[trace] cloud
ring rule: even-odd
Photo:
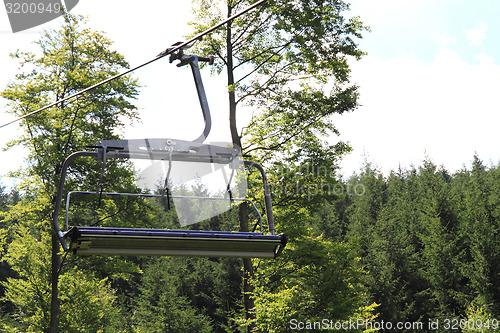
[[[360,85],[360,102],[362,106],[354,112],[335,119],[338,128],[342,134],[341,139],[351,142],[354,152],[344,162],[344,174],[348,175],[359,169],[363,161],[363,151],[387,174],[389,170],[397,169],[400,164],[404,167],[419,165],[427,153],[437,165],[443,165],[451,171],[456,171],[465,165],[470,166],[470,162],[475,152],[487,162],[499,163],[500,159],[498,144],[500,136],[496,126],[500,121],[499,97],[496,90],[500,82],[500,66],[494,63],[492,59],[484,54],[478,56],[479,63],[473,64],[466,62],[455,51],[443,47],[429,64],[409,55],[401,55],[388,60],[383,60],[375,56],[368,56],[359,62],[352,64],[352,80]]]
[[[436,41],[442,46],[452,45],[456,45],[457,44],[457,40],[455,38],[451,37],[446,34],[445,35],[438,33],[431,32],[431,38]]]
[[[488,28],[488,26],[486,22],[480,21],[478,24],[471,29],[466,31],[466,36],[472,46],[481,46],[483,41],[486,39],[486,32]]]

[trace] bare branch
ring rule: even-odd
[[[302,78],[297,78],[293,79],[291,73],[288,77],[284,77],[278,81],[274,81],[278,74],[282,73],[289,67],[293,66],[296,63],[289,63],[276,70],[269,77],[263,84],[258,85],[258,88],[252,90],[238,99],[237,102],[238,103],[246,98],[250,96],[254,96],[260,94],[262,91],[269,90],[276,93],[271,87],[271,83],[273,86],[277,85],[284,84],[288,82],[296,80]]]
[[[247,151],[246,153],[249,153],[253,151],[260,150],[269,151],[273,151],[287,143],[302,133],[308,128],[321,119],[329,115],[321,113],[319,116],[308,122],[303,126],[299,128],[283,140],[269,147],[262,146],[258,146]],[[267,138],[271,138],[274,136],[270,136]],[[278,134],[274,135],[275,136]]]
[[[259,32],[259,31],[271,18],[270,14],[266,19],[261,22],[258,26],[253,29],[254,30],[247,35],[240,43],[239,40],[247,31],[252,25],[253,21],[249,24],[247,26],[241,33],[241,34],[234,39],[233,43],[232,43],[236,54],[238,53],[240,49],[246,45],[249,39]]]

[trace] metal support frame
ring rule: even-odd
[[[275,230],[273,213],[272,208],[271,193],[269,189],[267,178],[265,171],[261,165],[256,162],[250,161],[244,161],[244,164],[250,166],[254,167],[260,172],[262,179],[263,183],[264,197],[264,202],[269,231],[271,235],[275,235]]]
[[[100,195],[111,196],[124,196],[144,198],[164,198],[164,195],[153,194],[131,193],[123,193],[105,192],[101,192]],[[65,223],[66,233],[69,229],[69,209],[70,199],[72,194],[81,194],[88,195],[95,194],[95,192],[85,191],[69,191],[66,197],[66,210]],[[263,229],[262,216],[256,206],[254,202],[248,199],[238,198],[233,198],[232,201],[246,202],[250,204],[256,213],[258,217],[260,228],[260,232],[263,233]],[[223,198],[204,197],[194,196],[171,196],[168,198],[177,199],[192,199],[215,200],[228,200]]]
[[[126,151],[121,147],[100,146],[97,151],[82,151],[71,154],[64,162],[62,167],[58,186],[57,190],[55,207],[53,215],[53,227],[57,235],[62,246],[65,251],[70,250],[66,241],[65,234],[60,228],[59,221],[59,217],[64,189],[64,185],[68,169],[72,161],[79,157],[93,157],[97,159],[112,158],[130,158],[132,156],[137,157],[131,152]],[[261,165],[252,161],[244,161],[244,164],[250,166],[257,168],[261,174],[264,191],[264,203],[269,231],[270,235],[274,235],[275,231],[271,200],[269,188],[265,172]],[[193,160],[194,157],[189,155],[199,155],[195,150],[189,153],[183,152],[176,154],[177,160]],[[126,195],[149,196],[154,195],[138,194],[113,193],[116,195]],[[147,152],[142,152],[137,156],[145,158],[151,154]],[[227,161],[228,157],[223,155],[218,157]],[[206,156],[202,154],[200,159],[207,161]],[[102,195],[109,195],[112,193],[104,193],[103,191]],[[253,207],[256,208],[254,204],[250,201]],[[114,140],[113,143],[117,143],[118,140]]]
[[[211,118],[209,106],[201,76],[199,65],[199,61],[206,62],[210,65],[212,65],[214,61],[214,56],[205,57],[201,57],[196,55],[184,55],[182,49],[177,52],[170,55],[169,62],[171,63],[175,60],[181,60],[177,67],[185,66],[185,65],[189,64],[191,68],[198,96],[204,119],[205,123],[205,127],[201,135],[196,139],[192,142],[197,142],[202,143],[208,136],[210,132],[212,123]]]
[[[61,169],[61,172],[57,190],[55,206],[53,216],[53,227],[64,250],[67,251],[69,248],[64,237],[64,233],[61,231],[58,220],[63,196],[64,186],[67,170],[70,164],[75,158],[80,157],[86,156],[93,157],[97,157],[99,153],[90,151],[80,151],[72,154],[65,160]]]
[[[198,95],[203,115],[205,122],[205,127],[203,133],[193,142],[203,142],[208,136],[210,132],[211,128],[211,117],[208,103],[206,95],[202,81],[201,76],[200,70],[198,65],[198,61],[201,60],[201,57],[195,56],[191,56],[192,61],[189,62],[195,82]],[[213,59],[208,62],[213,63]]]

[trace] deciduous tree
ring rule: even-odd
[[[59,298],[57,293],[61,262],[58,241],[54,234],[49,244],[52,214],[54,207],[55,189],[63,161],[71,153],[93,144],[100,139],[118,139],[117,130],[124,120],[137,118],[136,107],[130,102],[138,95],[138,83],[129,76],[124,76],[92,91],[71,102],[63,102],[48,110],[26,118],[21,125],[23,132],[21,137],[10,142],[7,146],[22,145],[29,151],[26,163],[17,173],[24,178],[24,198],[12,210],[9,217],[19,236],[8,248],[7,258],[10,265],[18,270],[20,279],[10,279],[6,285],[6,296],[18,309],[19,318],[40,331],[58,332],[57,320],[61,307],[63,311],[70,308],[63,302],[72,302],[69,298]],[[57,100],[61,99],[126,69],[128,65],[123,56],[111,49],[112,42],[102,33],[93,31],[86,27],[84,18],[67,14],[60,30],[47,30],[36,43],[39,49],[36,53],[17,51],[11,56],[19,62],[21,71],[0,95],[9,100],[9,112],[17,116],[21,116]],[[21,265],[23,257],[15,254],[28,245],[27,241],[43,243],[43,248],[52,247],[52,254],[37,264],[40,270],[32,270],[30,265]],[[69,180],[73,186],[81,185],[86,175],[95,171],[96,162],[81,161],[72,167],[73,175]],[[25,283],[38,293],[33,306],[21,301],[19,285]],[[85,288],[106,288],[106,282],[76,271],[75,275],[84,280],[80,286],[87,283]],[[115,168],[111,178],[120,179],[120,186],[126,187],[131,185],[131,172],[125,168]],[[88,299],[90,308],[108,307],[109,297],[103,297],[98,299]],[[82,297],[91,297],[91,293],[83,291]],[[76,283],[68,277],[61,282]],[[95,325],[95,321],[87,317],[89,325]],[[64,274],[70,274],[71,268]]]
[[[351,111],[357,107],[357,87],[349,83],[348,58],[359,59],[363,54],[354,42],[366,28],[356,17],[346,19],[347,4],[339,0],[323,0],[287,1],[276,0],[268,2],[241,18],[233,21],[204,40],[198,47],[201,53],[217,55],[215,71],[219,73],[226,72],[228,92],[228,111],[232,141],[270,168],[275,167],[275,173],[271,172],[271,183],[281,183],[285,189],[297,184],[284,182],[302,175],[297,171],[301,165],[328,168],[328,176],[322,177],[308,171],[300,181],[300,189],[308,189],[310,184],[319,185],[332,180],[331,167],[340,155],[349,150],[348,146],[341,143],[332,145],[323,139],[326,135],[338,133],[331,119],[331,115]],[[193,25],[200,31],[250,5],[253,1],[241,0],[213,0],[209,1],[194,1],[196,19]],[[274,200],[296,203],[296,213],[300,212],[306,196],[306,190],[299,193],[286,191],[274,196]],[[239,130],[237,118],[241,111],[250,112],[252,106],[259,109],[252,117],[244,131]],[[250,290],[247,280],[252,274],[252,266],[248,260],[244,260],[244,289],[246,296]],[[280,231],[290,231],[302,228],[294,224],[287,229],[286,223],[276,219]],[[252,300],[246,297],[245,306],[247,318],[251,319]],[[325,191],[318,191],[309,205],[317,204]],[[240,230],[248,230],[247,221],[240,218]],[[283,177],[282,170],[291,170],[295,176]]]

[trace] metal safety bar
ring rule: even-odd
[[[146,198],[165,198],[166,196],[164,195],[132,193],[122,193],[106,192],[102,192],[98,195],[115,196],[126,196]],[[84,191],[71,191],[67,194],[66,205],[66,216],[65,221],[66,231],[69,230],[69,210],[70,198],[72,194],[96,195],[96,192]],[[251,204],[254,210],[258,216],[260,227],[260,232],[263,233],[263,229],[262,216],[258,210],[254,202],[248,199],[242,198],[232,198],[231,201],[247,202]],[[210,197],[190,196],[173,196],[171,195],[167,198],[180,199],[191,199],[214,200],[230,200],[225,198]]]

